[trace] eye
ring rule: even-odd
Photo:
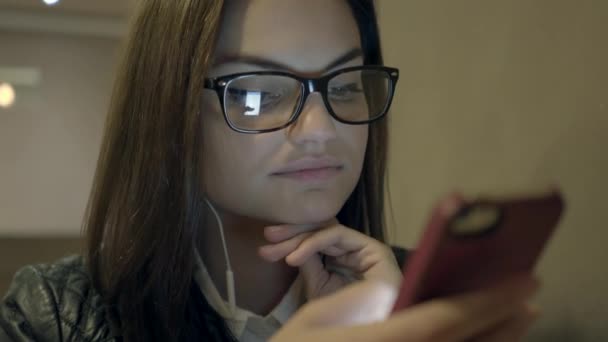
[[[270,111],[282,101],[283,97],[283,92],[278,89],[274,91],[255,90],[249,89],[241,89],[232,87],[228,89],[228,99],[232,106],[236,106],[241,107],[239,111],[246,115],[259,115]]]
[[[359,96],[363,91],[358,83],[347,83],[349,84],[337,85],[331,86],[328,90],[328,95],[331,100],[342,101],[348,101],[353,99]]]
[[[283,96],[283,94],[278,92],[273,92],[263,91],[265,92],[261,92],[260,97],[261,95],[261,105],[264,106],[271,105],[280,101]]]

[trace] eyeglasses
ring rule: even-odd
[[[330,115],[341,123],[356,125],[368,124],[385,116],[391,104],[399,74],[398,68],[366,65],[341,69],[318,78],[304,78],[290,73],[277,71],[266,71],[241,73],[205,79],[205,88],[215,90],[218,96],[226,122],[233,130],[243,133],[261,133],[275,131],[286,127],[297,120],[309,95],[314,92],[319,92]]]

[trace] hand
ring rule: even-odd
[[[492,288],[447,298],[434,300],[411,307],[388,317],[397,293],[392,286],[372,281],[364,281],[348,287],[332,295],[309,302],[288,321],[271,340],[271,342],[328,341],[372,341],[376,342],[391,341],[420,342],[512,342],[521,340],[539,314],[525,303],[538,288],[538,282],[528,277],[519,277]]]
[[[311,225],[289,225],[266,227],[264,232],[266,239],[274,244],[261,247],[259,253],[265,259],[272,262],[284,259],[290,266],[299,267],[304,280],[308,300],[326,295],[349,284],[352,280],[342,272],[337,272],[336,268],[348,270],[355,278],[381,281],[397,289],[401,281],[401,271],[393,253],[389,247],[382,243],[353,229],[344,226],[334,220],[320,229]]]

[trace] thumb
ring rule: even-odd
[[[293,320],[306,327],[319,326],[330,326],[366,324],[386,319],[390,314],[392,307],[397,295],[396,289],[388,284],[377,281],[366,280],[350,285],[331,295],[310,302],[303,307],[294,318],[299,317]]]

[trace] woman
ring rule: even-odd
[[[69,258],[52,265],[25,268],[18,274],[0,312],[0,336],[20,340],[116,340],[137,341],[228,340],[261,341],[273,336],[276,341],[291,341],[297,338],[336,340],[336,336],[376,336],[398,325],[400,336],[420,341],[444,335],[459,341],[478,336],[518,335],[530,318],[524,304],[534,286],[528,278],[498,289],[440,301],[408,311],[379,325],[328,330],[327,325],[366,323],[385,317],[400,279],[398,260],[404,251],[384,246],[383,194],[387,138],[387,114],[398,77],[398,70],[383,66],[373,3],[365,0],[247,1],[143,0],[134,22],[124,61],[117,81],[85,223],[88,246],[84,259]],[[356,310],[343,304],[350,301],[365,309],[379,304],[377,312],[349,318]],[[366,280],[357,286],[329,295],[358,279]],[[283,328],[284,323],[308,301],[307,309],[301,311]],[[489,308],[503,302],[499,313]]]

